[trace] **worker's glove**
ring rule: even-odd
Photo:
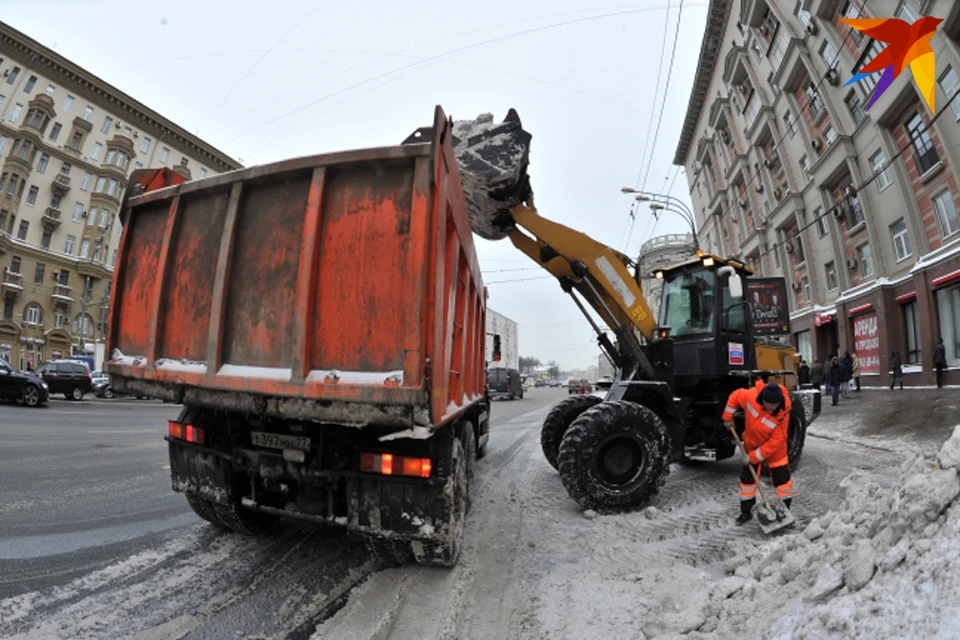
[[[751,458],[749,454],[750,453],[743,452],[742,455],[743,464],[748,466],[752,464]]]

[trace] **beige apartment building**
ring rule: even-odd
[[[0,21],[0,258],[3,307],[0,317],[0,356],[19,368],[36,367],[45,360],[96,351],[91,347],[104,341],[111,280],[121,232],[118,211],[129,175],[138,168],[170,167],[193,180],[240,167],[239,163],[114,87]]]
[[[858,351],[868,384],[888,384],[892,350],[900,351],[908,384],[930,384],[934,345],[942,335],[950,368],[945,381],[960,384],[960,118],[960,98],[948,104],[960,86],[960,2],[938,0],[711,0],[694,86],[674,162],[685,167],[702,243],[708,249],[744,260],[760,274],[785,276],[790,296],[792,339],[806,359],[823,359],[837,351]],[[907,70],[867,112],[865,106],[881,74],[845,87],[852,75],[886,46],[838,22],[838,17],[897,18],[912,22],[922,15],[945,19],[930,42],[936,54],[936,121]]]

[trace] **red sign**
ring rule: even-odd
[[[877,320],[875,312],[857,317],[854,321],[854,349],[860,361],[861,373],[871,373],[876,374],[880,373],[880,349]]]

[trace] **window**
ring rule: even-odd
[[[946,237],[960,230],[960,221],[958,219],[951,192],[947,189],[942,192],[933,198],[933,202],[942,236]]]
[[[139,149],[140,153],[146,153],[148,150],[151,142],[151,138],[145,136],[141,139],[141,143]]]
[[[10,178],[10,182],[8,183],[7,190],[7,195],[11,195],[14,193],[19,179],[17,174],[12,174]],[[4,178],[6,175],[4,173]]]
[[[838,289],[838,283],[835,263],[831,261],[825,264],[825,272],[827,288],[830,292]]]
[[[70,141],[69,146],[78,151],[79,151],[82,143],[82,134],[78,131],[73,133],[73,135]]]
[[[886,159],[882,150],[876,152],[870,159],[871,168],[876,176],[876,182],[878,190],[881,191],[892,183],[888,166],[886,166]]]
[[[16,274],[20,274],[21,260],[20,256],[13,256],[11,260],[10,272]]]
[[[85,172],[83,178],[81,182],[80,188],[83,192],[89,190],[89,187],[92,180],[92,174]]]
[[[874,265],[872,257],[872,250],[869,244],[864,244],[857,248],[857,254],[861,276],[861,278],[866,278],[874,275]]]
[[[87,225],[92,226],[96,224],[97,217],[99,212],[99,207],[91,207],[89,211],[87,221]]]
[[[838,13],[839,16],[847,18],[859,18],[864,17],[860,9],[850,0],[845,0],[842,5]],[[859,32],[852,28],[849,28],[850,32],[847,37],[851,37],[855,43],[861,42],[864,36]]]
[[[955,286],[947,288],[936,290],[937,305],[940,324],[940,333],[944,343],[946,354],[947,364],[951,367],[960,366],[960,287]]]
[[[55,312],[55,328],[63,328],[69,321],[65,309],[62,305],[57,305]]]
[[[68,255],[72,255],[75,247],[75,243],[76,239],[74,235],[68,235],[66,238],[64,253]]]
[[[825,39],[820,49],[820,54],[828,68],[832,69],[836,67],[839,61],[839,55],[837,51],[829,40]]]
[[[39,188],[36,186],[31,186],[25,203],[29,206],[34,206],[36,202],[38,196]]]
[[[6,227],[8,212],[5,210],[0,210],[0,232],[6,232]]]
[[[802,289],[806,306],[812,305],[813,303],[810,284],[808,276],[804,276],[801,280]]]
[[[35,86],[37,81],[37,76],[33,75],[28,78],[28,79],[24,86],[23,91],[28,94],[32,91]]]
[[[99,177],[97,181],[96,186],[94,190],[95,193],[103,193],[106,182],[106,177]]]
[[[60,170],[60,174],[68,177],[72,168],[71,164],[67,162],[62,162]]]
[[[846,98],[844,101],[854,120],[855,126],[859,126],[866,118],[866,114],[862,106],[861,100],[857,93],[852,91]]]
[[[180,162],[180,166],[184,167],[188,167],[189,160],[185,157],[182,157]]]
[[[53,85],[49,85],[45,91],[45,95],[51,96],[53,95],[56,89]]]
[[[864,215],[862,206],[857,195],[853,190],[852,183],[844,188],[847,209],[847,219],[848,227],[852,228],[864,222]]]
[[[74,97],[72,95],[68,95],[65,99],[62,110],[67,113],[72,107],[74,101]]]
[[[111,149],[108,152],[104,162],[106,164],[111,165],[115,163],[116,159],[117,152]]]
[[[132,139],[133,135],[132,127],[126,126],[123,129],[123,135],[129,139]]]
[[[797,131],[796,128],[796,124],[792,112],[788,109],[783,116],[783,120],[785,124],[785,128],[791,138],[795,136]]]
[[[0,136],[0,153],[4,153],[3,152],[9,139],[5,136]]]
[[[923,174],[934,166],[939,160],[933,141],[928,129],[924,124],[919,112],[916,112],[909,120],[906,125],[906,129],[912,143],[919,173]]]
[[[36,325],[42,325],[43,321],[43,312],[41,307],[35,302],[30,302],[25,308],[23,314],[23,319],[25,324]]]
[[[21,240],[25,240],[28,232],[29,225],[29,221],[25,220],[21,220],[18,230],[17,237]]]
[[[82,202],[75,202],[75,207],[73,212],[72,221],[77,222],[81,220],[84,208]]]
[[[898,262],[912,256],[912,249],[909,238],[909,234],[904,219],[902,218],[890,226],[890,231]]]
[[[165,163],[168,159],[170,150],[168,148],[164,147],[161,152],[160,157],[160,161],[161,163]]]
[[[51,208],[58,209],[59,211],[61,200],[61,196],[58,194],[54,194],[51,198],[51,205],[50,203]]]
[[[11,296],[6,296],[4,299],[4,304],[3,319],[8,320],[12,320],[14,312],[14,305],[15,299]],[[6,357],[10,354],[5,354]]]
[[[110,179],[107,187],[106,194],[111,196],[118,195],[118,188],[117,190],[118,185],[116,179]]]
[[[7,77],[7,84],[13,85],[21,69],[17,66],[14,66],[10,71],[9,75]]]
[[[36,169],[38,173],[44,173],[47,167],[49,160],[50,156],[46,153],[42,153],[38,162]]]
[[[15,122],[17,121],[21,113],[23,106],[22,104],[16,103],[11,113],[10,119]]]
[[[108,210],[104,209],[101,209],[100,216],[100,222],[99,226],[102,228],[106,228],[110,214]]]
[[[810,82],[805,89],[805,94],[807,98],[808,112],[812,120],[816,120],[825,112],[825,106],[823,100],[818,90],[814,84]]]
[[[89,256],[90,242],[89,238],[82,240],[79,257],[83,258],[87,258]]]
[[[114,249],[112,257],[111,264],[112,267],[116,265],[116,263],[118,251],[117,249]]]
[[[86,105],[84,112],[83,119],[89,121],[94,111],[92,107],[88,105],[87,107]]]
[[[920,337],[917,306],[917,302],[915,300],[902,305],[906,332],[907,354],[906,362],[912,364],[920,363]]]
[[[758,39],[754,38],[751,42],[751,49],[758,60],[761,60],[763,57],[763,49],[758,40]]]
[[[42,263],[37,263],[35,270],[34,284],[41,285],[44,283],[44,279],[45,265]]]
[[[103,150],[103,146],[99,143],[96,143],[91,154],[91,158],[94,160],[99,160],[101,154]]]
[[[801,235],[798,233],[793,236],[792,240],[795,250],[795,254],[798,265],[805,262],[805,254]]]
[[[109,133],[110,128],[113,124],[113,120],[110,116],[105,117],[100,130],[101,133]]]
[[[948,100],[951,100],[956,93],[960,90],[960,80],[952,67],[947,67],[945,71],[941,76],[939,82]],[[960,100],[953,100],[950,105],[957,119],[960,119]]]
[[[50,132],[49,138],[52,142],[56,142],[62,129],[62,125],[59,123],[55,123]]]
[[[818,234],[820,238],[826,237],[828,230],[825,213],[822,207],[818,207],[814,212]]]
[[[811,183],[813,179],[812,172],[812,168],[810,164],[809,158],[805,155],[801,156],[799,161],[805,177],[807,183]]]
[[[909,3],[908,0],[903,0],[897,10],[895,15],[896,17],[909,23],[912,23],[919,19],[919,15]]]
[[[837,135],[835,130],[832,125],[827,127],[824,131],[823,135],[828,147],[833,145],[837,139]]]
[[[42,248],[49,249],[52,237],[52,231],[49,227],[45,227],[42,235],[41,244]]]
[[[207,175],[207,171],[205,168],[201,168],[199,172],[199,178],[203,178]]]
[[[92,257],[92,261],[99,261],[101,252],[101,245],[99,241],[94,244],[94,249]],[[85,287],[85,290],[89,290],[89,287]],[[85,291],[89,295],[89,291]]]

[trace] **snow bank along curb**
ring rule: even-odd
[[[704,624],[687,637],[781,637],[804,638],[855,637],[930,637],[957,628],[960,618],[953,603],[960,597],[960,482],[960,426],[956,427],[935,461],[916,454],[901,465],[895,487],[886,491],[862,472],[854,472],[841,483],[847,494],[839,508],[813,520],[801,533],[784,536],[762,545],[747,541],[737,543],[743,550],[725,563],[730,576],[713,586]]]

